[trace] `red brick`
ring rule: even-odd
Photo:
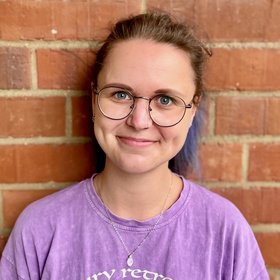
[[[280,188],[268,188],[270,187],[261,188],[253,187],[248,189],[234,188],[212,189],[216,192],[225,197],[234,203],[240,210],[246,218],[251,224],[262,223],[280,223]],[[258,207],[255,206],[258,205]]]
[[[226,181],[233,182],[241,180],[241,168],[242,166],[241,161],[242,153],[242,149],[241,145],[237,144],[221,144],[210,143],[206,144],[202,144],[200,147],[200,158],[202,170],[202,174],[203,178],[207,181]]]
[[[26,97],[0,98],[0,117],[1,121],[0,126],[0,137],[6,137],[10,136],[15,137],[49,136],[61,136],[65,135],[65,97],[48,97],[44,98]]]
[[[265,104],[265,100],[262,98],[255,98],[233,97],[218,97],[216,105],[216,134],[263,134],[264,126]]]
[[[5,183],[15,183],[19,182],[24,183],[46,182],[50,181],[61,182],[78,181],[91,175],[92,171],[93,161],[92,148],[91,144],[63,144],[59,145],[52,144],[30,145],[14,145],[0,146],[0,182]]]
[[[216,41],[229,41],[233,40],[244,41],[279,41],[279,32],[280,20],[279,16],[280,10],[280,1],[254,0],[247,1],[241,0],[230,1],[226,0],[215,1],[195,0],[183,0],[179,1],[173,0],[164,1],[152,0],[147,0],[148,6],[149,8],[154,7],[168,11],[182,19],[186,19],[194,21],[205,32],[207,32],[211,40]]]
[[[216,107],[216,134],[265,134],[276,135],[280,133],[280,126],[278,121],[280,118],[280,97],[239,97],[226,97],[222,96],[217,98]]]
[[[265,126],[265,130],[266,134],[279,135],[280,133],[280,121],[279,123],[280,117],[280,98],[275,97],[272,97],[268,98],[268,106],[266,111]]]
[[[13,89],[30,88],[31,83],[30,56],[29,50],[25,48],[15,48],[10,47],[6,48],[0,48],[0,89]],[[1,19],[1,14],[0,17]]]
[[[280,49],[224,49],[218,48],[214,50],[214,54],[209,61],[206,80],[208,89],[215,90],[227,89],[232,90],[276,90],[280,89],[280,80],[278,76],[280,61]]]
[[[280,181],[280,174],[279,170],[280,162],[280,144],[276,144],[266,143],[267,144],[260,143],[255,144],[251,144],[249,148],[249,156],[248,179],[251,181]]]
[[[2,252],[6,244],[8,237],[6,236],[0,236],[0,257],[1,259]]]
[[[0,19],[0,38],[7,40],[30,39],[43,39],[47,40],[64,39],[92,39],[104,35],[108,23],[118,18],[123,17],[131,13],[140,12],[141,6],[141,1],[136,0],[118,1],[102,0],[104,1],[33,1],[29,0],[25,1],[16,0],[14,1],[0,1],[0,8],[1,12]]]
[[[46,89],[84,89],[88,88],[90,78],[91,74],[91,67],[93,63],[95,57],[92,51],[86,49],[84,50],[75,49],[61,50],[55,50],[41,49],[37,51],[38,82],[39,88]]]
[[[267,266],[271,268],[279,268],[280,266],[280,233],[276,232],[274,233],[255,233],[256,238],[258,242],[264,258]]]
[[[92,136],[93,132],[92,129],[93,125],[92,120],[92,111],[91,100],[91,96],[85,96],[81,97],[73,97],[72,100],[72,127],[73,135],[76,136]]]
[[[5,227],[10,228],[13,226],[17,218],[22,211],[26,206],[32,202],[52,193],[56,191],[57,190],[6,190],[2,192],[3,200],[3,207],[4,225]]]

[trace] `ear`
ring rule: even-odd
[[[93,83],[91,83],[91,95],[92,109],[93,121],[94,119],[96,106],[97,104],[97,95],[95,93],[95,89]]]
[[[201,101],[201,95],[195,94],[193,98],[193,104],[197,107],[198,107]]]
[[[195,105],[193,105],[191,109],[191,116],[189,122],[188,128],[190,128],[192,126],[193,120],[197,111],[197,106]]]
[[[96,104],[97,104],[96,95],[93,91],[92,93],[92,98],[91,96],[92,106],[93,110]]]
[[[97,98],[96,92],[95,94],[96,90],[96,89],[92,81],[91,83],[91,91],[92,103],[92,107],[93,109],[96,104],[97,100],[96,98]]]
[[[195,94],[193,98],[193,102],[192,103],[193,105],[191,109],[191,113],[192,113],[189,127],[191,127],[191,126],[193,122],[193,118],[194,120],[195,114],[196,114],[201,101],[201,95]]]

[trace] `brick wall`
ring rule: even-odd
[[[163,1],[157,0],[89,1],[0,1],[0,222],[0,250],[3,246],[18,215],[28,203],[76,181],[91,175],[94,158],[90,142],[90,102],[87,92],[89,74],[94,55],[92,51],[106,31],[107,23],[127,14],[144,11],[150,7],[156,7],[171,12],[179,17],[194,21],[208,33],[214,54],[210,61],[207,74],[208,96],[208,114],[207,127],[202,140],[200,155],[207,187],[232,200],[240,209],[251,224],[260,245],[272,278],[280,280],[280,77],[280,0],[225,0],[211,1],[199,0]]]

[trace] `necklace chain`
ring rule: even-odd
[[[128,266],[132,266],[133,264],[133,257],[132,257],[134,254],[143,244],[148,238],[152,232],[153,232],[160,221],[161,218],[165,210],[169,195],[172,188],[173,182],[173,176],[171,173],[171,182],[168,192],[164,201],[164,203],[158,218],[154,224],[149,230],[145,236],[144,237],[132,251],[129,251],[120,233],[112,219],[110,215],[108,207],[105,204],[100,195],[101,200],[103,203],[105,207],[106,214],[110,222],[110,223],[119,239],[125,250],[127,254],[127,264]]]

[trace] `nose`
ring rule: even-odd
[[[150,116],[150,108],[149,104],[150,100],[149,99],[144,97],[140,97],[140,98],[135,99],[135,101],[133,109],[131,113],[127,119],[127,124],[132,127],[133,127],[137,130],[145,129],[150,127],[151,126],[153,122]]]

